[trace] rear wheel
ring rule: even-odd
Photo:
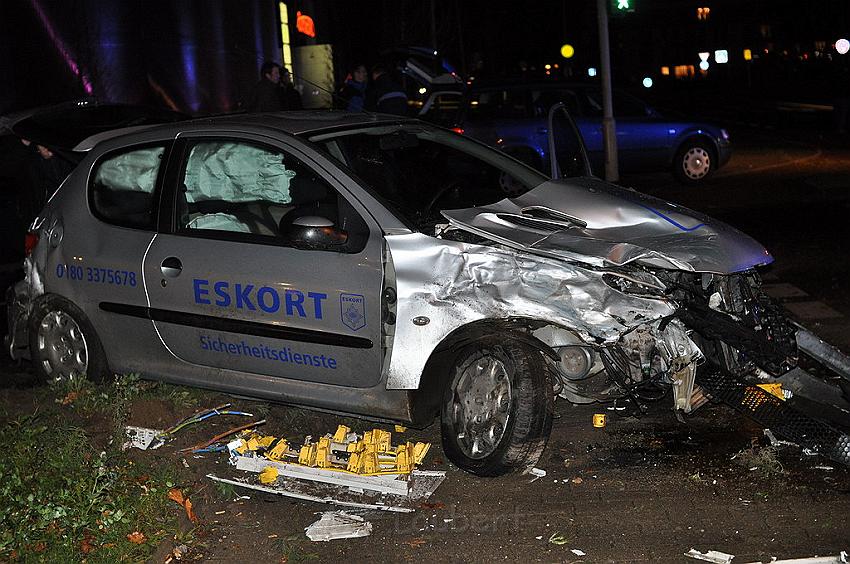
[[[67,300],[58,296],[49,296],[39,301],[30,316],[29,323],[29,342],[35,376],[40,382],[59,381],[67,381],[87,377],[94,381],[102,381],[107,373],[107,361],[100,342],[91,323],[80,309]]]
[[[708,178],[716,168],[716,159],[713,148],[705,141],[691,140],[685,142],[676,154],[673,165],[673,173],[677,180],[685,184],[697,184]]]
[[[463,349],[459,354],[452,370],[452,374],[444,395],[441,416],[443,446],[448,457],[461,469],[482,476],[495,476],[526,468],[536,463],[545,447],[552,426],[553,394],[548,367],[539,351],[520,341],[491,339],[478,342]]]

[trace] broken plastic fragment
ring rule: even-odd
[[[734,557],[734,555],[729,554],[718,551],[712,550],[703,553],[693,548],[692,548],[687,552],[683,554],[686,556],[695,559],[711,562],[717,564],[731,564]]]
[[[160,436],[162,432],[158,430],[140,427],[130,426],[126,426],[125,431],[128,441],[124,443],[123,447],[124,451],[128,448],[137,448],[143,450],[152,450],[158,448],[165,443]]]
[[[331,511],[322,513],[322,517],[305,529],[307,537],[312,541],[328,541],[337,539],[362,537],[371,535],[372,529],[372,524],[359,516],[349,514],[343,511]]]
[[[269,484],[274,483],[277,479],[279,474],[278,469],[272,466],[268,466],[263,469],[259,474],[258,479],[263,484]]]
[[[579,549],[571,549],[571,552],[577,556],[582,557],[586,555],[587,554],[583,551]]]

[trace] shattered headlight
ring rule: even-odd
[[[604,282],[610,287],[621,292],[628,294],[656,297],[664,296],[667,287],[655,276],[645,271],[636,269],[627,271],[605,271],[602,277]]]

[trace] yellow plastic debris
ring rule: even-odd
[[[263,484],[270,484],[276,481],[278,476],[278,469],[272,466],[268,466],[263,469],[260,473],[258,477],[259,481]]]
[[[315,466],[316,462],[316,444],[306,444],[300,449],[298,462],[303,465],[310,466]]]
[[[321,437],[316,448],[315,465],[320,468],[326,468],[331,466],[330,455],[330,446],[331,442],[329,437]]]
[[[413,448],[413,458],[414,464],[419,465],[423,462],[425,457],[431,446],[431,443],[425,443],[417,442]]]
[[[786,399],[783,393],[782,384],[780,383],[767,383],[765,384],[757,384],[757,386],[767,392],[783,401]]]
[[[338,443],[345,443],[348,433],[350,433],[350,428],[344,425],[339,425],[335,433],[332,438],[333,442]]]
[[[278,461],[283,459],[284,455],[288,453],[289,447],[288,442],[284,439],[279,439],[276,444],[274,442],[271,449],[267,452],[265,456],[270,459]]]
[[[398,425],[394,425],[394,431],[398,433],[403,433],[406,431],[406,427],[404,426]]]

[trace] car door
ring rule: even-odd
[[[55,207],[62,211],[49,220],[56,244],[56,252],[49,252],[48,273],[48,290],[67,297],[84,311],[94,325],[109,360],[110,368],[116,372],[144,371],[145,363],[140,360],[163,352],[150,320],[143,318],[147,303],[142,276],[143,257],[155,234],[159,198],[170,141],[163,141],[114,148],[90,157],[93,161],[83,162],[57,196],[66,203]],[[88,173],[84,193],[67,191],[77,187],[75,180]]]
[[[340,183],[293,145],[258,136],[206,134],[181,139],[167,179],[173,211],[171,222],[153,242],[143,265],[155,327],[172,355],[187,363],[279,378],[362,387],[375,386],[381,375],[382,237],[377,225]]]
[[[622,92],[613,91],[613,104],[619,164],[620,169],[625,172],[633,172],[663,168],[670,143],[667,127],[652,116],[650,110],[643,102]],[[575,119],[586,144],[591,162],[597,167],[604,162],[604,147],[602,129],[602,91],[585,89],[582,98],[581,116]]]

